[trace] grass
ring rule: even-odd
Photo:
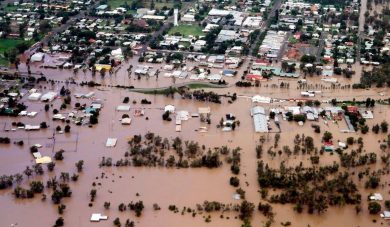
[[[214,84],[210,84],[196,83],[191,83],[187,85],[188,88],[193,89],[209,88],[217,88],[219,87],[212,85]]]
[[[33,44],[35,42],[33,41],[27,41],[20,39],[0,39],[0,65],[8,65],[9,62],[8,59],[4,58],[4,53],[11,50],[11,49],[16,48],[17,45],[23,43],[27,43],[29,46]]]
[[[132,0],[125,1],[121,0],[108,0],[107,2],[108,6],[109,6],[113,9],[117,8],[123,5],[125,5],[126,1],[128,5],[131,5],[132,4]]]
[[[196,36],[203,36],[204,34],[201,27],[197,25],[178,25],[180,26],[173,27],[170,29],[168,33],[171,35],[178,33],[179,33],[184,36],[191,36],[189,35]]]
[[[108,0],[107,3],[111,8],[112,9],[114,9],[122,6],[126,4],[127,1],[127,5],[131,6],[134,0]],[[168,8],[173,8],[174,4],[173,1],[165,2],[158,2],[154,1],[155,7],[155,9],[161,9],[165,6]],[[151,1],[142,1],[142,6],[146,8],[149,8],[151,3]],[[137,11],[135,10],[129,10],[128,12],[134,13]]]
[[[4,7],[4,11],[7,12],[14,12],[19,8],[21,7],[17,6],[11,5],[6,5],[8,6]]]
[[[390,15],[384,15],[384,19],[383,20],[388,23],[390,23]]]
[[[173,87],[172,88],[160,89],[150,89],[142,91],[135,91],[137,92],[145,94],[167,95],[169,94],[178,92],[178,89]]]
[[[14,48],[19,44],[25,42],[27,42],[21,39],[0,39],[0,53],[5,53],[3,52],[8,51],[13,48]]]
[[[190,42],[180,42],[177,44],[182,45],[186,47],[189,47],[191,45]]]

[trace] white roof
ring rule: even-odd
[[[263,133],[268,132],[268,122],[266,114],[265,116],[265,111],[263,107],[256,106],[251,109],[251,112],[253,119],[255,130],[255,132],[258,132]]]
[[[379,193],[375,193],[369,197],[371,201],[372,200],[381,201],[383,200],[383,196]]]
[[[117,138],[108,138],[106,142],[106,147],[115,147],[117,142]]]
[[[130,111],[130,106],[128,105],[121,105],[117,106],[117,111]]]
[[[44,53],[39,52],[34,54],[33,54],[30,59],[32,62],[37,61],[42,61],[44,56]]]
[[[271,102],[271,98],[258,95],[256,95],[252,97],[252,102],[265,103],[269,103]]]
[[[125,118],[121,119],[121,124],[126,125],[130,125],[132,120],[130,119],[132,118]]]
[[[93,213],[91,216],[90,221],[93,222],[99,222],[101,220],[106,220],[109,218],[106,216],[104,216],[99,213]]]
[[[40,93],[31,93],[33,94],[29,95],[28,99],[31,100],[36,100],[34,101],[39,100],[39,98],[43,95]]]
[[[46,156],[40,158],[36,158],[36,160],[35,160],[37,164],[47,164],[52,162],[52,159],[50,157]]]
[[[57,95],[57,93],[55,92],[49,92],[41,96],[41,101],[50,101],[54,100],[54,99]]]
[[[164,112],[165,112],[167,111],[171,113],[175,112],[175,106],[171,105],[166,105],[164,108]]]

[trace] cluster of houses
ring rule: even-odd
[[[368,30],[366,33],[366,37],[361,42],[361,58],[359,59],[362,64],[366,65],[370,65],[377,66],[384,62],[385,58],[384,57],[389,55],[390,51],[390,33],[386,33],[383,37],[378,36],[379,31],[375,30],[372,26],[368,26]]]
[[[360,119],[373,119],[374,115],[372,111],[365,108],[359,108],[356,106],[347,106],[343,108],[339,106],[333,106],[319,107],[310,105],[287,105],[279,105],[287,101],[292,101],[296,102],[298,100],[282,100],[272,99],[268,97],[258,95],[252,96],[253,107],[251,108],[250,113],[253,119],[254,127],[255,132],[264,133],[271,131],[270,121],[273,120],[276,126],[280,127],[279,115],[286,121],[296,121],[299,125],[303,125],[305,121],[317,121],[321,118],[324,119],[324,123],[328,125],[328,121],[335,121],[335,122],[344,120],[346,127],[345,129],[341,129],[342,132],[349,133],[354,133],[355,129],[350,118],[353,115]],[[259,105],[269,105],[269,114],[267,114],[265,108]],[[273,103],[278,103],[279,107],[276,108],[272,107]]]

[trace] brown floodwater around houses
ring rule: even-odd
[[[72,94],[95,91],[95,99],[102,99],[104,105],[99,117],[99,124],[91,128],[72,124],[71,134],[55,134],[55,144],[52,138],[55,127],[59,124],[62,128],[67,124],[60,122],[53,122],[51,110],[46,114],[43,102],[28,101],[26,95],[22,100],[29,106],[27,111],[38,111],[36,118],[23,117],[13,118],[0,116],[0,135],[10,137],[12,141],[24,140],[25,144],[22,148],[16,145],[0,145],[0,175],[22,172],[26,166],[32,165],[34,161],[29,152],[29,147],[38,143],[43,146],[39,151],[44,155],[53,156],[55,151],[62,149],[66,150],[63,161],[57,161],[55,173],[47,173],[46,168],[44,176],[36,179],[46,179],[62,172],[76,173],[75,161],[84,160],[84,169],[77,182],[69,182],[73,195],[62,202],[67,206],[63,216],[67,226],[112,226],[112,221],[119,216],[122,223],[128,218],[135,221],[137,226],[145,227],[164,226],[241,226],[242,222],[237,217],[237,213],[225,213],[223,220],[218,213],[212,214],[211,223],[206,223],[203,217],[209,214],[198,214],[195,218],[190,214],[172,213],[167,207],[172,204],[178,206],[180,211],[184,206],[192,208],[206,200],[227,203],[238,203],[233,198],[235,190],[229,183],[229,179],[232,175],[228,163],[217,169],[173,169],[154,167],[117,167],[99,168],[98,164],[103,156],[111,157],[115,160],[121,159],[128,148],[127,140],[133,135],[144,134],[149,131],[171,139],[179,135],[183,140],[193,140],[212,148],[218,146],[241,147],[241,171],[239,176],[242,188],[246,191],[246,199],[256,204],[261,200],[256,170],[257,162],[255,148],[261,134],[255,134],[249,110],[253,105],[249,97],[239,97],[236,102],[229,104],[225,98],[222,104],[205,103],[193,100],[184,100],[177,96],[173,98],[160,95],[146,95],[109,87],[98,89],[69,85]],[[310,226],[328,227],[343,226],[380,226],[382,222],[389,225],[378,216],[368,215],[367,202],[363,199],[363,211],[357,216],[353,206],[332,207],[323,215],[296,214],[292,205],[272,205],[276,214],[274,226],[280,226],[281,222],[290,221],[293,227]],[[49,192],[47,201],[43,202],[39,197],[29,200],[15,200],[11,190],[2,190],[0,194],[0,203],[4,210],[0,214],[0,226],[29,226],[33,227],[52,226],[58,215],[56,206],[51,204]],[[207,89],[223,94],[228,92],[250,97],[257,94],[283,99],[300,98],[300,90],[296,89],[296,80],[289,79],[290,89],[271,88],[271,84],[280,84],[277,77],[258,88],[237,88],[233,86],[225,89]],[[192,118],[182,124],[182,132],[175,132],[175,122],[162,122],[163,107],[171,103],[178,110],[187,110],[191,113],[197,111],[198,107],[210,106],[211,110],[211,126],[200,122],[199,118]],[[371,131],[368,135],[340,133],[346,126],[345,122],[334,123],[330,121],[326,125],[324,120],[320,120],[321,131],[332,131],[335,140],[345,141],[348,136],[363,137],[366,151],[378,153],[378,163],[371,168],[380,168],[380,151],[378,141],[386,138],[385,134],[374,135]],[[118,73],[116,78],[107,76],[103,79],[97,74],[95,81],[110,84],[121,84],[123,79],[126,85],[132,83],[136,87],[146,87],[169,86],[173,80],[160,76],[157,82],[154,78],[140,80],[128,79],[125,65]],[[293,146],[293,139],[296,134],[311,135],[319,148],[322,134],[315,134],[309,121],[303,126],[282,120],[280,148],[285,145]],[[389,90],[375,89],[370,90],[326,89],[314,99],[325,100],[333,98],[351,99],[382,98],[380,94]],[[283,155],[272,158],[266,154],[266,148],[262,159],[275,169],[282,162],[292,166],[300,164],[310,165],[309,155],[293,156],[289,158]],[[14,120],[36,125],[45,120],[50,125],[49,129],[28,132],[20,130],[5,132]],[[233,113],[242,123],[232,132],[223,132],[215,127],[226,113]],[[145,203],[145,209],[140,218],[136,218],[133,212],[118,212],[118,204],[141,200]],[[126,96],[130,97],[132,124],[128,126],[122,126],[119,121],[123,113],[115,110]],[[366,121],[369,127],[384,120],[390,120],[389,106],[377,106],[374,110],[374,119]],[[70,70],[35,69],[41,70],[48,78],[61,81],[73,76]],[[320,160],[320,165],[329,164],[339,160],[337,154],[325,153]],[[101,213],[109,216],[109,220],[98,223],[89,223],[91,213]],[[255,211],[251,226],[263,226],[266,220],[259,212]],[[89,193],[96,182],[97,195],[93,206],[89,207]],[[115,148],[105,148],[105,142],[108,137],[119,138]],[[263,104],[266,109],[289,105],[297,105],[294,102]],[[52,87],[48,85],[41,89],[46,92],[51,88],[57,92],[66,83],[60,82]],[[364,199],[374,190],[364,190],[364,182],[357,182]],[[144,108],[146,116],[140,117],[132,116],[134,108]],[[81,71],[76,77],[77,81],[91,81],[90,72],[85,77]],[[387,200],[389,188],[386,184],[375,191],[382,193]],[[72,108],[76,102],[90,104],[92,100],[72,98]],[[273,145],[274,133],[265,134],[267,139],[267,146]],[[112,202],[110,210],[105,210],[102,204],[106,201]],[[144,98],[150,100],[152,105],[141,105],[140,100]],[[208,127],[206,134],[195,131],[198,127]],[[309,83],[322,83],[318,78],[308,78]],[[52,103],[58,109],[62,102],[59,98]],[[154,202],[162,208],[159,212],[153,210]],[[238,78],[228,78],[228,82],[234,82]],[[24,179],[22,186],[27,186],[28,180]],[[381,180],[388,183],[388,175]],[[349,82],[345,79],[340,79],[344,84]],[[59,113],[70,112],[69,108]],[[101,173],[105,173],[105,177],[101,179]],[[373,218],[379,222],[373,223]]]

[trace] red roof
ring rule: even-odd
[[[256,59],[255,62],[258,63],[268,63],[270,62],[264,59]]]
[[[331,141],[327,142],[324,142],[324,145],[327,146],[332,146],[333,144],[333,142]]]
[[[246,74],[246,79],[249,80],[264,81],[268,80],[264,78],[260,75],[254,74],[248,74],[247,76]]]
[[[351,113],[357,113],[358,111],[358,107],[354,106],[347,106],[347,111]]]

